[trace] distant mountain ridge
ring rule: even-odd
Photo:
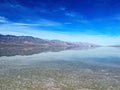
[[[112,47],[120,47],[120,45],[111,45],[113,46],[109,46]]]
[[[94,47],[99,45],[97,45],[88,43],[74,42],[67,42],[59,40],[48,40],[37,38],[30,36],[20,36],[8,35],[4,35],[0,34],[0,46],[7,45],[22,45],[20,46],[25,45],[27,46],[28,45],[42,46],[46,46],[46,47],[50,46],[54,46],[69,47],[84,47],[82,46],[87,47]]]

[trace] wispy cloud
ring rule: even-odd
[[[65,12],[65,15],[71,17],[76,17],[76,14],[72,12]]]
[[[17,23],[13,22],[15,23],[10,23],[10,24],[18,26],[59,26],[60,24],[60,23],[52,21],[47,20],[43,19],[45,20],[41,20],[37,22],[33,23],[19,23],[19,22]]]
[[[20,22],[14,22],[10,21],[6,18],[2,16],[0,16],[0,23],[10,25],[23,26],[57,26],[62,25],[60,23],[53,21],[52,21],[45,19],[40,19],[36,21],[30,23]]]
[[[59,10],[64,11],[66,10],[66,7],[61,6],[60,8],[59,6]]]
[[[60,6],[51,10],[47,11],[47,13],[52,13],[50,12],[55,13],[62,12],[66,12],[66,7],[62,6]]]
[[[12,25],[21,26],[39,26],[39,24],[34,24],[22,23],[11,23]]]
[[[41,19],[36,23],[40,24],[44,26],[57,26],[61,25],[61,23],[53,21],[52,21],[45,19]]]
[[[71,22],[75,22],[79,24],[83,23],[86,24],[91,23],[91,21],[86,19],[83,15],[78,14],[80,13],[71,12],[73,11],[69,12],[66,11],[65,14],[67,16],[70,18]]]
[[[0,16],[0,23],[8,23],[10,21],[6,20],[8,19],[3,16]]]
[[[77,12],[69,11],[68,12],[66,9],[64,14],[69,17],[73,18],[82,19],[85,17]]]

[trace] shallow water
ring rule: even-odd
[[[110,47],[89,48],[41,48],[43,49],[36,47],[23,47],[25,48],[19,47],[3,47],[1,48],[0,49],[0,90],[120,90],[120,48]]]

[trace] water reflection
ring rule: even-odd
[[[8,56],[23,55],[31,55],[45,52],[57,52],[66,50],[75,49],[73,50],[77,49],[81,50],[85,49],[89,49],[91,48],[83,47],[78,48],[74,47],[46,47],[32,46],[27,46],[29,47],[25,46],[21,47],[23,46],[15,46],[11,47],[13,46],[9,46],[7,47],[0,47],[0,56]]]

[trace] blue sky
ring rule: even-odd
[[[120,0],[0,0],[0,33],[3,34],[22,35],[26,35],[38,37],[46,39],[57,39],[66,41],[79,42],[77,41],[83,42],[87,42],[104,45],[109,45],[120,44]]]

